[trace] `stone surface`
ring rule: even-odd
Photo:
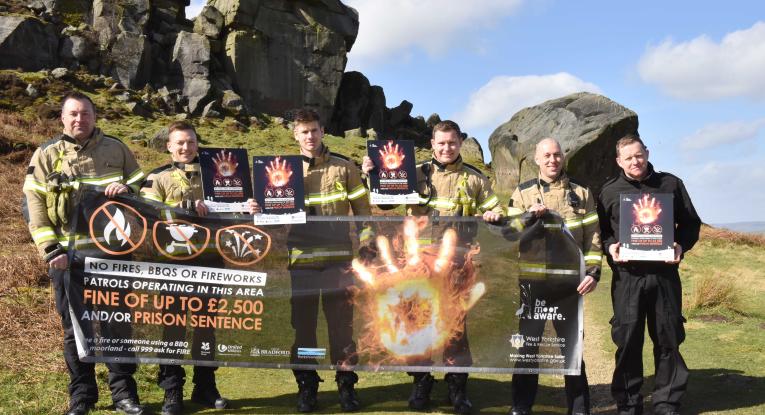
[[[205,6],[200,13],[194,20],[194,32],[205,36],[209,38],[217,39],[220,35],[225,21],[223,16],[219,10],[211,6]]]
[[[93,57],[97,47],[85,37],[77,35],[70,35],[72,36],[67,36],[62,39],[60,51],[60,58],[65,59],[74,60],[84,62]]]
[[[245,108],[243,99],[237,93],[232,90],[224,90],[222,95],[221,102],[222,107],[238,114],[245,112]]]
[[[605,179],[617,173],[618,168],[614,162],[616,141],[627,133],[636,133],[638,128],[638,118],[636,113],[604,96],[588,93],[576,93],[524,109],[513,115],[509,121],[501,125],[491,134],[489,142],[495,178],[495,191],[511,193],[519,183],[538,176],[538,169],[533,160],[536,143],[547,137],[555,138],[560,142],[566,158],[566,171],[597,194]]]
[[[19,16],[0,16],[0,69],[13,69],[20,68],[26,71],[35,71],[45,68],[53,68],[58,62],[58,38],[55,30],[52,25],[48,25],[35,18]]]
[[[191,78],[207,78],[210,73],[209,67],[210,63],[210,45],[208,39],[204,36],[196,33],[184,32],[178,33],[172,54],[172,60],[173,70],[182,73],[183,77],[187,80]]]
[[[50,73],[50,75],[55,79],[61,79],[69,75],[69,70],[65,68],[61,67],[53,69]]]
[[[469,137],[464,140],[461,149],[461,155],[465,161],[471,164],[485,164],[485,161],[482,148],[479,142],[473,137]]]
[[[334,12],[322,3],[299,0],[290,2],[272,0],[255,1],[215,0],[210,3],[221,11],[229,31],[225,40],[224,65],[237,90],[251,110],[271,114],[280,114],[297,107],[308,106],[317,110],[325,122],[330,119],[346,61],[346,55],[355,38],[358,28],[358,15],[353,9],[342,6],[342,13]]]
[[[118,35],[110,51],[109,55],[114,63],[112,71],[112,76],[125,86],[132,89],[141,89],[149,80],[151,72],[151,46],[146,36],[124,32]]]
[[[403,100],[398,106],[390,110],[389,121],[389,125],[393,127],[399,126],[403,122],[410,117],[411,110],[413,109],[413,104],[407,100]]]
[[[188,100],[188,112],[193,115],[196,115],[201,112],[204,107],[210,100],[212,96],[212,91],[210,81],[203,78],[191,78],[184,82],[183,89],[183,94]]]
[[[125,105],[128,110],[131,114],[146,118],[152,117],[152,112],[142,104],[138,102],[132,101],[125,104]]]

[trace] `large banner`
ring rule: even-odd
[[[252,215],[216,214],[205,217],[128,195],[108,199],[99,188],[86,188],[77,193],[70,238],[70,270],[66,286],[81,360],[281,368],[579,374],[582,349],[582,300],[575,290],[583,274],[582,255],[558,216],[520,217],[500,226],[486,225],[480,218],[348,217],[309,217],[306,224],[254,226]]]

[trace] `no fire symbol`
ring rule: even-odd
[[[116,255],[123,255],[131,253],[143,243],[147,230],[147,220],[139,214],[137,210],[125,204],[113,200],[105,203],[94,211],[89,220],[89,228],[90,236],[97,247],[107,254]]]

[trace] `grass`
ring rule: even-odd
[[[701,240],[681,264],[688,337],[681,350],[691,370],[691,384],[683,404],[685,413],[765,414],[765,272],[765,238],[703,227]],[[67,400],[66,386],[68,379],[61,353],[61,330],[43,268],[20,215],[21,184],[32,148],[60,130],[59,121],[40,118],[35,107],[52,101],[46,96],[35,99],[31,105],[20,109],[4,95],[0,101],[0,146],[0,220],[4,224],[0,239],[0,414],[40,414],[65,412]],[[222,368],[217,372],[220,390],[232,401],[234,408],[227,411],[204,410],[186,400],[188,410],[203,413],[258,414],[293,413],[296,387],[289,370]],[[610,338],[610,274],[607,269],[597,290],[585,299],[585,349],[594,413],[613,413],[609,388],[615,348]],[[250,155],[297,154],[297,147],[288,129],[266,121],[261,128],[237,129],[231,119],[195,120],[205,146],[246,147]],[[361,373],[358,388],[363,405],[361,413],[397,414],[410,412],[406,405],[411,380],[405,373]],[[129,115],[101,87],[88,90],[103,113],[118,116],[111,121],[101,120],[103,130],[124,139],[139,131],[149,138],[175,118],[159,115],[152,120]],[[468,386],[478,414],[505,414],[510,404],[510,375],[474,374]],[[565,414],[561,377],[541,376],[535,414]],[[142,365],[136,375],[142,400],[158,413],[163,394],[155,384],[157,365]],[[357,161],[365,154],[365,140],[325,136],[328,147]],[[332,372],[319,372],[325,380],[320,389],[320,413],[340,413]],[[146,171],[167,161],[167,155],[135,143],[128,143]],[[101,398],[95,414],[111,413],[105,366],[96,365]],[[63,86],[37,73],[19,74],[20,79],[50,93],[57,93]],[[433,413],[451,413],[443,399],[446,392],[445,381],[435,384]],[[650,344],[643,349],[646,374],[645,395],[650,395],[653,370]],[[191,367],[187,367],[186,399],[191,395]],[[417,159],[427,159],[428,150],[419,150]]]

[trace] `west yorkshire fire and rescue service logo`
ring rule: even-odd
[[[513,348],[519,349],[523,347],[525,343],[524,338],[524,336],[520,334],[513,334],[510,339],[510,343]]]

